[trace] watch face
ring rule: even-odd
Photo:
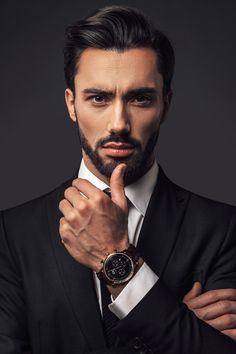
[[[104,271],[109,280],[114,281],[117,283],[121,283],[128,280],[132,277],[134,271],[134,267],[132,259],[127,255],[123,253],[116,253],[109,256],[108,257],[104,265]]]

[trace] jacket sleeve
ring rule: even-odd
[[[207,324],[196,317],[194,313],[188,309],[186,305],[179,300],[164,283],[160,278],[155,285],[129,314],[117,324],[115,330],[121,339],[122,343],[127,345],[136,350],[137,353],[175,354],[220,354],[224,353],[231,354],[236,354],[236,344],[233,340]],[[218,253],[215,257],[210,273],[205,285],[205,291],[213,289],[228,288],[236,288],[236,216],[231,219],[227,234]]]
[[[23,296],[22,281],[19,272],[9,249],[7,240],[5,235],[3,221],[3,213],[0,213],[0,353],[9,354],[30,354],[30,349],[28,344],[27,331],[27,323],[24,299]]]

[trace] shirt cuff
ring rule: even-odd
[[[112,303],[108,305],[109,309],[120,319],[123,319],[142,299],[155,284],[159,278],[151,269],[145,262],[144,263],[139,270],[135,275],[128,283],[114,301],[111,296]]]

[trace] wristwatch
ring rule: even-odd
[[[140,256],[136,248],[131,243],[128,248],[122,251],[116,251],[107,255],[107,257],[102,261],[103,265],[101,270],[97,274],[98,278],[103,281],[108,285],[115,285],[122,284],[130,280],[134,275],[138,265]]]

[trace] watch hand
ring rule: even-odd
[[[114,270],[116,270],[120,268],[123,268],[124,266],[125,265],[120,265],[122,266],[118,266],[111,269]]]

